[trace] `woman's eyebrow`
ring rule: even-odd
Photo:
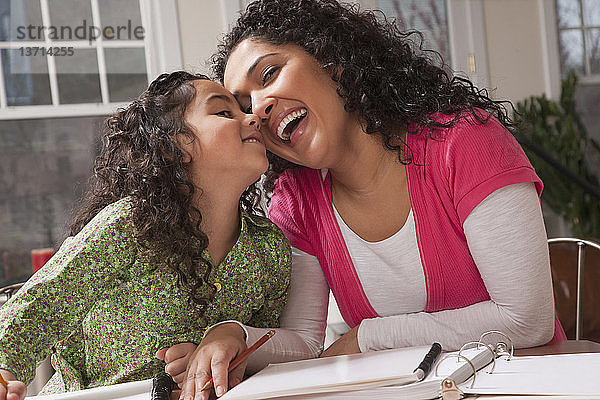
[[[265,58],[273,56],[278,55],[278,53],[268,53],[257,58],[254,62],[249,68],[246,75],[248,79],[249,79],[260,62]]]

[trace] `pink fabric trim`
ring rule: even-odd
[[[327,270],[331,281],[334,285],[330,283],[330,287],[337,287],[336,293],[334,293],[340,312],[343,316],[346,323],[351,327],[358,325],[364,318],[374,318],[379,316],[375,311],[367,298],[351,259],[350,255],[338,224],[335,218],[331,194],[330,177],[329,171],[326,176],[325,181],[321,180],[321,172],[317,170],[312,170],[318,179],[312,179],[313,182],[318,180],[323,196],[319,198],[319,209],[326,210],[324,223],[331,234],[328,238],[329,244],[332,249],[332,264],[337,267],[331,268],[330,263],[327,263]]]
[[[555,330],[554,335],[552,339],[548,344],[551,344],[559,341],[566,340],[567,340],[567,338],[563,328],[560,322],[556,313],[555,314]]]
[[[469,192],[458,202],[456,207],[460,221],[463,223],[472,210],[494,191],[508,185],[526,182],[534,182],[539,197],[543,187],[541,182],[533,170],[529,167],[520,167],[510,171],[506,171],[491,178],[475,187]]]
[[[323,182],[320,171],[306,168],[298,170],[287,171],[279,178],[269,211],[269,216],[282,230],[294,247],[317,257],[329,285],[335,297],[344,320],[351,327],[357,326],[362,319],[379,317],[368,301],[353,265],[333,212],[329,177]]]

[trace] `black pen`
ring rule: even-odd
[[[419,381],[423,380],[428,374],[434,363],[441,353],[442,348],[440,344],[436,342],[437,343],[433,343],[433,344],[421,363],[419,365],[413,372],[417,377]]]

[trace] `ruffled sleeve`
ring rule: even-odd
[[[507,185],[526,182],[534,182],[538,195],[542,192],[543,185],[519,144],[513,136],[496,118],[490,117],[485,124],[478,124],[473,121],[474,116],[470,115],[454,126],[446,141],[446,159],[444,160],[450,189],[461,224],[475,207],[496,190]]]
[[[129,219],[129,202],[123,199],[105,208],[75,237],[67,239],[53,258],[24,285],[21,290],[0,309],[0,368],[11,371],[20,380],[28,383],[34,378],[36,365],[47,357],[52,347],[60,341],[64,340],[77,331],[89,311],[101,296],[110,288],[117,284],[135,258],[136,249],[132,225]]]

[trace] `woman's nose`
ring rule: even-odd
[[[263,121],[269,118],[270,114],[273,110],[276,100],[272,98],[265,98],[261,99],[253,98],[252,103],[252,112],[258,116]]]

